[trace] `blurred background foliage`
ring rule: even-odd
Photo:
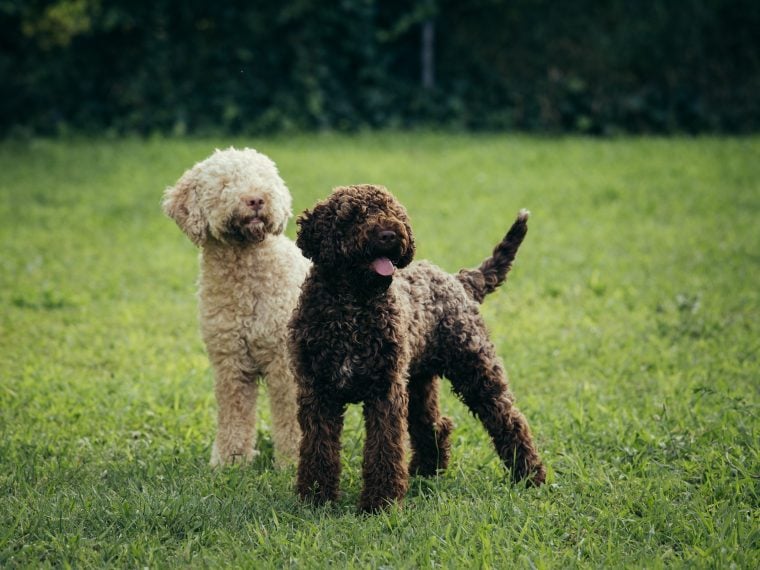
[[[300,130],[429,127],[481,130],[513,129],[550,132],[620,133],[749,132],[760,128],[760,3],[756,0],[473,0],[344,0],[337,2],[286,0],[279,2],[240,0],[0,0],[0,131],[1,135],[86,133],[249,134]]]

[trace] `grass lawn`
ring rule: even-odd
[[[385,133],[380,135],[283,137],[274,139],[29,141],[0,144],[0,567],[76,566],[159,567],[175,566],[326,567],[760,567],[760,139],[592,139]],[[450,271],[478,264],[500,239],[521,206],[532,210],[530,230],[507,285],[487,299],[483,309],[519,404],[531,424],[549,472],[549,484],[537,490],[509,485],[484,431],[448,390],[442,406],[456,421],[450,470],[435,480],[414,479],[403,507],[369,518],[357,516],[362,440],[360,409],[352,406],[344,434],[342,500],[322,509],[299,504],[293,492],[294,471],[274,471],[267,402],[260,401],[262,454],[253,466],[213,471],[207,465],[216,422],[212,376],[197,327],[195,289],[196,249],[160,211],[160,193],[196,161],[229,144],[254,146],[275,159],[300,211],[341,183],[385,183],[409,209],[419,254]]]

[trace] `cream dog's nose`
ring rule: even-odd
[[[259,197],[254,198],[249,198],[244,201],[252,210],[257,210],[263,207],[265,203],[264,199]]]

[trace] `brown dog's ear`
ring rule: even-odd
[[[296,244],[301,250],[304,256],[312,260],[314,264],[329,265],[335,262],[334,245],[333,241],[335,232],[334,223],[334,213],[331,207],[325,202],[320,202],[311,210],[306,210],[297,218],[298,231]]]
[[[412,261],[414,257],[416,249],[414,237],[410,224],[406,218],[403,221],[408,239],[408,241],[397,264],[397,268],[403,268],[409,265]]]
[[[196,246],[200,246],[205,242],[208,232],[208,224],[199,206],[194,183],[189,173],[185,173],[174,187],[170,187],[165,190],[162,206],[164,213],[175,221],[180,228]]]
[[[319,244],[316,238],[316,224],[315,207],[314,211],[306,210],[299,215],[296,222],[298,226],[296,245],[302,250],[303,256],[317,263],[319,255]]]

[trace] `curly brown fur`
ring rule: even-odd
[[[477,270],[461,269],[457,276],[472,297],[477,301],[482,303],[486,295],[492,292],[505,281],[518,249],[527,233],[527,220],[529,216],[529,211],[523,209],[518,214],[517,219],[504,238],[494,249],[491,257],[487,258]]]
[[[452,421],[440,413],[438,402],[439,377],[449,377],[456,392],[483,424],[514,481],[525,479],[536,486],[544,482],[546,472],[536,452],[527,422],[514,405],[506,377],[478,309],[478,302],[504,280],[527,229],[527,212],[522,212],[507,236],[480,268],[452,276],[426,261],[411,264],[416,246],[405,209],[381,186],[364,185],[337,188],[330,197],[300,217],[297,244],[313,264],[289,325],[289,342],[295,375],[299,384],[299,418],[302,434],[297,486],[300,497],[320,503],[337,498],[340,469],[340,438],[346,404],[363,402],[366,430],[360,510],[374,511],[403,498],[407,490],[409,473],[431,476],[448,466]],[[405,457],[405,437],[408,430],[413,455],[408,469]]]

